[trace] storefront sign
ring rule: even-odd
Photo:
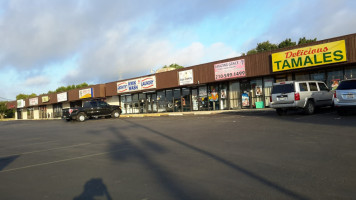
[[[156,88],[156,83],[155,76],[149,76],[151,77],[142,78],[141,81],[141,89],[143,90],[145,89]]]
[[[22,99],[18,100],[17,101],[17,108],[21,108],[25,107],[25,101]]]
[[[147,89],[151,89],[156,88],[156,83],[155,76],[149,76],[151,77],[147,77],[136,79],[126,81],[118,82],[117,85],[117,93],[121,93],[138,91]]]
[[[29,106],[33,106],[38,105],[38,97],[34,98],[30,98],[29,101]]]
[[[245,60],[244,59],[233,61],[217,64],[214,65],[215,75],[215,80],[220,80],[234,78],[244,77],[246,76],[245,67]]]
[[[89,98],[93,97],[93,88],[86,88],[88,89],[79,90],[79,97],[80,99]]]
[[[347,61],[346,55],[345,40],[339,41],[328,43],[312,46],[291,50],[286,51],[272,54],[272,68],[273,72],[277,72],[282,71],[297,69],[309,67],[334,63]]]
[[[60,102],[67,101],[67,92],[65,92],[57,94],[57,102]]]
[[[49,102],[50,98],[47,96],[43,96],[42,98],[42,102]]]
[[[191,68],[190,70],[180,71],[179,74],[179,85],[184,85],[191,84],[195,83],[193,81],[193,71]]]

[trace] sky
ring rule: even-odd
[[[15,100],[18,94],[42,94],[59,87],[82,83],[99,84],[151,74],[151,70],[156,70],[164,66],[175,63],[186,67],[238,56],[256,47],[257,43],[268,41],[278,43],[288,38],[297,41],[301,37],[320,40],[349,34],[356,33],[356,0],[311,0],[307,1],[297,0],[194,0],[99,0],[0,0],[0,100]]]

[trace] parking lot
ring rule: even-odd
[[[185,199],[354,199],[356,195],[356,115],[338,116],[334,110],[322,109],[312,116],[291,112],[283,116],[278,116],[274,111],[242,112],[232,112],[209,115],[193,116],[176,116],[87,120],[83,123],[58,120],[38,121],[16,121],[0,122],[0,199],[147,199],[174,199],[178,200]]]

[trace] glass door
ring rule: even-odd
[[[190,89],[188,88],[183,88],[182,91],[182,104],[183,112],[188,111],[192,110],[190,109],[191,105],[190,93]]]
[[[174,101],[174,112],[180,112],[182,111],[181,106],[181,93],[180,89],[174,89],[173,93],[174,97],[173,95]]]
[[[192,89],[192,109],[193,111],[197,111],[198,109],[198,90],[196,89]]]
[[[250,108],[251,94],[251,86],[249,81],[245,80],[240,83],[241,91],[242,107],[243,108]]]

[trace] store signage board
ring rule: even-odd
[[[155,76],[148,76],[150,77],[138,78],[140,79],[135,79],[119,82],[117,82],[117,93],[120,93],[133,92],[148,89],[152,89],[156,88],[156,81]]]
[[[192,84],[194,83],[193,76],[193,70],[191,69],[189,70],[181,71],[178,73],[179,77],[179,85],[185,85]]]
[[[22,99],[18,100],[17,101],[17,108],[21,108],[25,107],[25,101]]]
[[[38,105],[38,97],[34,98],[30,98],[29,101],[29,106],[33,106]]]
[[[240,60],[231,61],[223,63],[215,64],[214,66],[215,76],[215,80],[222,80],[227,79],[244,77],[246,76],[245,65],[245,61],[244,59],[240,59]]]
[[[49,102],[50,98],[47,96],[43,96],[42,98],[42,102],[45,103],[45,102]]]
[[[67,101],[67,92],[65,92],[57,94],[57,102],[62,102]]]
[[[93,97],[93,88],[86,88],[88,89],[79,90],[79,97],[80,99],[89,98]]]
[[[339,41],[333,42],[301,48],[286,51],[272,54],[272,71],[275,72],[304,68],[316,66],[347,61],[346,55],[346,51],[345,40],[341,40]]]

